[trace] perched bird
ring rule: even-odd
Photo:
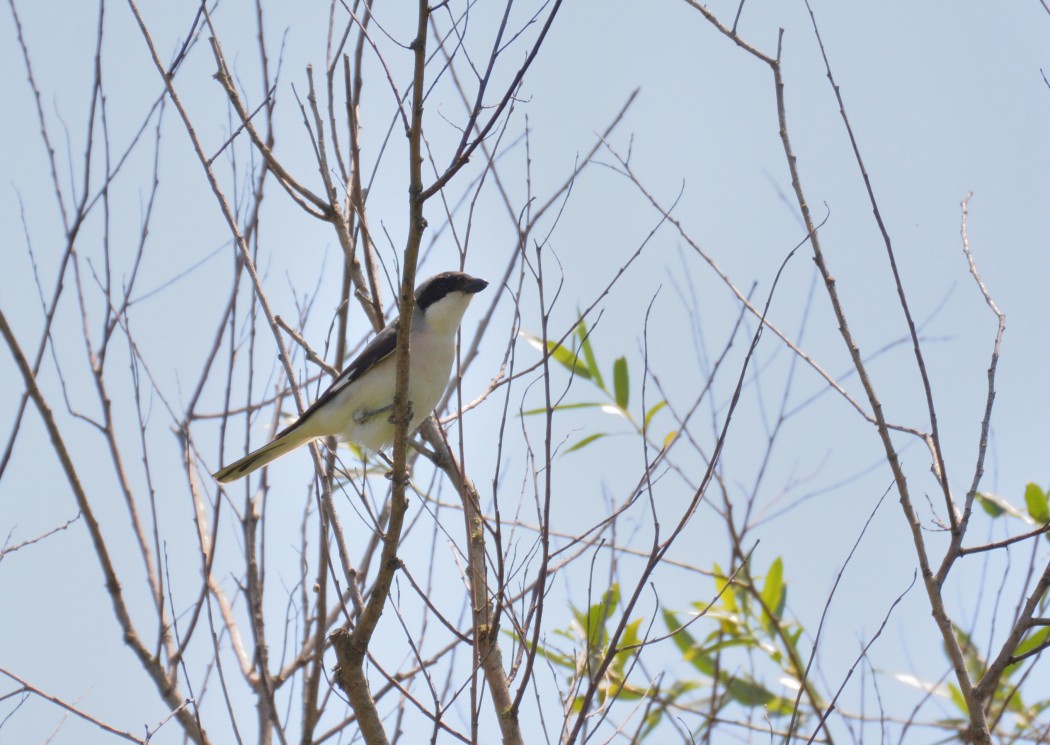
[[[394,425],[391,420],[396,383],[397,318],[380,332],[342,372],[326,391],[290,426],[278,434],[273,441],[213,474],[213,478],[222,483],[229,483],[251,473],[303,444],[318,438],[335,435],[369,450],[377,451],[394,440]],[[412,416],[408,433],[413,433],[438,403],[448,383],[454,358],[454,340],[463,316],[473,296],[487,287],[488,282],[461,272],[444,272],[427,279],[416,288],[416,303],[411,322],[408,397]]]

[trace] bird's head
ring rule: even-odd
[[[454,331],[458,326],[474,294],[483,290],[489,285],[486,280],[474,277],[462,272],[451,271],[441,273],[429,278],[420,284],[416,290],[416,315],[425,319],[428,326],[435,330]]]

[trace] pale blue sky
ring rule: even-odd
[[[969,235],[978,267],[1007,320],[984,488],[1020,505],[1027,480],[1048,486],[1047,279],[1050,275],[1050,90],[1039,70],[1050,69],[1050,15],[1037,0],[1002,4],[942,2],[826,3],[813,5],[925,342],[953,489],[964,494],[971,477],[995,323],[970,277],[959,240],[960,202],[971,191]],[[528,116],[532,187],[541,202],[563,180],[636,88],[640,94],[611,139],[655,197],[668,207],[682,191],[675,213],[690,236],[744,289],[763,299],[782,257],[804,237],[779,141],[770,69],[722,37],[686,2],[566,2],[518,98],[510,130],[520,132]],[[45,544],[13,554],[0,567],[0,665],[125,729],[161,720],[165,709],[120,639],[84,529],[76,526]],[[763,484],[761,503],[770,513],[812,492],[799,507],[755,530],[757,567],[784,557],[791,612],[813,631],[836,573],[890,478],[874,433],[808,369],[798,368],[792,402],[825,391],[816,403],[791,420]],[[772,54],[781,26],[788,121],[806,193],[817,218],[829,217],[821,238],[862,351],[872,353],[906,334],[883,249],[803,4],[752,1],[745,6],[739,30],[755,47]],[[233,255],[228,232],[170,104],[164,114],[159,197],[139,279],[134,333],[164,396],[179,410],[191,393],[229,291]],[[593,341],[606,366],[626,354],[638,403],[645,306],[658,292],[648,330],[649,361],[678,407],[687,405],[705,371],[694,349],[691,322],[701,327],[708,359],[717,355],[740,310],[736,301],[680,236],[665,224],[601,307]],[[32,352],[43,324],[25,237],[28,232],[45,295],[51,295],[63,240],[37,120],[9,9],[0,19],[2,224],[5,235],[0,307]],[[551,324],[561,333],[657,224],[659,215],[625,178],[598,164],[581,176],[549,241],[546,268],[566,281]],[[97,5],[17,3],[67,197],[80,190],[80,166]],[[893,494],[882,506],[841,587],[820,652],[825,686],[833,691],[912,574],[916,558]],[[273,183],[267,195],[262,269],[278,313],[295,318],[295,293],[318,293],[306,337],[322,348],[339,288],[339,248],[330,229],[300,212]],[[316,169],[292,90],[305,97],[305,65],[324,68],[326,4],[267,3],[266,30],[273,48],[286,43],[277,89],[279,157],[317,189]],[[19,544],[77,513],[36,414],[31,411],[0,489],[0,534]],[[594,523],[606,510],[605,495],[622,502],[641,470],[641,452],[632,438],[618,436],[556,462],[560,495],[551,521],[569,532]],[[126,4],[107,4],[105,72],[109,132],[121,152],[163,89]],[[887,675],[881,691],[894,716],[907,717],[915,696],[890,676],[901,671],[934,681],[947,669],[924,596],[914,588],[873,650],[873,663]],[[181,605],[189,604],[198,575],[178,448],[159,397],[151,397],[149,447],[159,463],[154,482]],[[768,333],[760,347],[765,398],[749,385],[724,456],[728,489],[748,492],[790,354]],[[271,601],[283,608],[283,583],[294,581],[296,539],[310,463],[303,453],[275,465],[273,480],[297,497],[270,501]],[[53,361],[47,359],[40,379],[115,536],[126,522],[101,442],[89,427],[67,415]],[[201,40],[175,78],[206,147],[216,149],[229,134],[229,120],[206,40]],[[113,197],[110,227],[115,277],[127,276],[141,225],[153,150],[146,146],[131,159]],[[890,420],[926,429],[927,418],[910,348],[904,343],[871,364]],[[477,203],[466,270],[496,280],[513,248],[510,220],[490,184]],[[225,52],[254,108],[260,98],[250,3],[224,2],[215,14]],[[59,361],[81,371],[67,380],[73,404],[98,411],[83,365],[80,322],[70,282],[53,332]],[[801,345],[836,377],[849,365],[825,295],[819,287]],[[812,277],[811,255],[803,250],[788,264],[770,319],[796,337]],[[376,181],[369,202],[387,260],[406,235],[403,181]],[[673,556],[705,567],[727,561],[723,534],[706,507]],[[503,402],[492,400],[467,420],[468,463],[491,490],[491,439]],[[142,8],[163,55],[176,50],[194,16],[194,3],[152,3]],[[366,81],[364,149],[374,158],[391,122],[391,93],[382,77]],[[428,138],[445,158],[463,109],[446,85],[428,99]],[[58,711],[34,699],[0,731],[3,742],[39,742],[55,727]],[[915,494],[929,496],[943,516],[924,450],[913,442],[903,453]],[[438,239],[424,274],[459,262],[435,199],[426,214]],[[0,371],[11,393],[0,399],[0,430],[5,444],[22,385],[5,346]],[[513,420],[504,483],[511,501],[524,486],[524,443]],[[499,336],[490,340],[463,387],[470,399],[497,373]],[[556,436],[569,442],[617,423],[576,412],[558,419]],[[520,142],[502,160],[507,186],[519,210],[524,204],[525,150]],[[710,595],[709,582],[662,588],[661,603],[680,610]],[[100,267],[101,213],[93,214],[77,246],[82,258]],[[502,5],[480,2],[472,20],[477,55]],[[584,605],[585,575],[568,575],[552,597]],[[202,470],[217,467],[217,429],[201,424]],[[380,17],[391,36],[407,42],[409,21],[379,4]],[[689,495],[669,476],[661,496],[670,511]],[[133,434],[135,413],[126,397],[117,400],[118,420]],[[1028,556],[1028,544],[1012,556],[1008,597]],[[522,307],[524,330],[538,332],[535,296]],[[260,333],[260,371],[271,370],[272,338]],[[538,406],[537,391],[517,387],[510,405]],[[85,731],[69,722],[53,742],[81,742]],[[1022,525],[974,526],[976,542]],[[972,586],[961,582],[956,610],[973,608]],[[403,85],[406,56],[390,52],[395,79]],[[711,9],[729,23],[738,4],[718,1]],[[593,392],[577,381],[567,400],[590,400]],[[219,410],[223,391],[214,386],[203,409]],[[855,712],[859,694],[856,679],[842,706]],[[747,343],[738,339],[728,363],[735,371]],[[720,405],[728,399],[735,372],[717,388]],[[698,294],[695,308],[681,304],[687,284]],[[988,565],[988,577],[1004,574],[1005,559]],[[396,124],[391,141],[397,159],[403,139]],[[143,591],[134,574],[125,584],[133,597]],[[204,267],[169,285],[167,281],[203,261]],[[471,309],[475,323],[491,297]],[[519,363],[535,353],[520,343]],[[227,163],[219,170],[233,196]],[[156,741],[177,742],[173,728]],[[843,381],[859,397],[855,376]],[[666,415],[654,427],[674,428]]]

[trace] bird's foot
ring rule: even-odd
[[[413,403],[410,399],[406,404],[406,412],[405,419],[406,425],[412,421],[413,417]],[[388,419],[388,422],[396,427],[397,423],[396,415],[392,410],[392,412]],[[394,409],[394,405],[392,404],[389,406],[384,408],[383,410],[390,409]]]

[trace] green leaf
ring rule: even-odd
[[[964,715],[969,716],[969,711],[965,699],[958,686],[954,683],[948,682],[947,685],[949,692],[949,696],[951,700]]]
[[[995,518],[1007,513],[1007,510],[1000,504],[999,500],[990,496],[988,496],[978,491],[975,495],[978,502],[987,514]]]
[[[749,648],[759,648],[759,643],[752,638],[744,637],[738,634],[734,635],[725,634],[717,631],[707,638],[714,641],[703,648],[704,652],[710,655],[729,649],[738,647]]]
[[[794,713],[795,705],[793,700],[779,696],[775,696],[773,700],[766,705],[766,711],[772,716],[790,716]]]
[[[638,632],[643,619],[639,618],[634,621],[627,624],[621,637],[620,645],[623,647],[633,647],[641,642]],[[636,650],[631,649],[629,650],[622,650],[617,654],[621,655],[625,654],[629,656],[633,654]]]
[[[684,659],[688,662],[701,673],[708,677],[713,677],[716,669],[714,658],[701,649],[693,649]]]
[[[541,645],[537,647],[537,651],[540,656],[552,663],[571,670],[575,668],[575,658],[558,652],[554,650]]]
[[[1027,715],[1028,708],[1019,692],[1012,686],[1010,687],[1002,687],[996,691],[995,701],[998,703],[1005,703],[1006,708],[1018,716],[1022,723],[1026,721],[1030,724],[1031,720]]]
[[[1037,631],[1024,638],[1018,645],[1013,653],[1015,657],[1022,655],[1046,643],[1050,634],[1050,626],[1044,626]]]
[[[548,341],[548,348],[553,358],[576,375],[584,379],[590,379],[591,376],[585,365],[580,363],[579,357],[573,352],[563,346],[559,345],[554,341]]]
[[[761,592],[761,597],[764,604],[772,618],[763,616],[763,625],[770,634],[774,633],[786,603],[786,590],[783,580],[783,566],[782,559],[778,557],[772,564],[767,572],[765,584]]]
[[[1029,515],[1040,523],[1045,523],[1050,522],[1050,505],[1048,501],[1046,493],[1036,483],[1030,482],[1026,485],[1025,494],[1025,501]]]
[[[628,368],[626,358],[621,356],[615,360],[613,369],[614,377],[614,381],[615,399],[616,403],[621,409],[626,410],[629,402],[629,383]]]
[[[718,564],[714,564],[713,568],[716,587],[716,593],[720,593],[721,601],[722,605],[730,612],[735,613],[739,611],[732,589],[730,585],[729,575],[722,571]]]
[[[1004,499],[994,494],[985,492],[976,494],[979,500],[986,511],[994,517],[1003,513],[1021,520],[1028,524],[1033,526],[1037,524],[1035,520],[1014,506]]]
[[[684,659],[706,676],[710,677],[714,676],[715,666],[712,657],[704,650],[700,646],[694,637],[684,628],[680,629],[681,623],[673,612],[664,609],[662,613],[665,624],[669,632],[674,632],[672,639],[675,644],[682,653]]]
[[[667,405],[666,400],[662,400],[649,409],[644,418],[644,425],[647,429],[654,415],[660,410]]]
[[[588,371],[595,384],[604,391],[605,386],[590,340],[590,335],[582,315],[580,315],[576,331],[580,341],[580,345]]]
[[[959,642],[960,649],[967,667],[971,674],[976,679],[981,678],[987,668],[987,664],[981,656],[979,651],[971,636],[966,631],[956,624],[952,623],[952,627]]]
[[[644,726],[642,732],[640,733],[639,740],[644,740],[646,736],[650,734],[659,724],[663,717],[664,709],[659,707],[651,710],[644,720]]]
[[[574,658],[542,645],[538,645],[534,647],[540,656],[553,663],[569,669],[575,669],[575,660]],[[534,648],[529,640],[523,639],[518,635],[508,630],[502,630],[509,637],[521,643],[528,648]]]
[[[597,433],[595,434],[589,435],[565,450],[563,454],[567,454],[583,448],[596,440],[606,436],[608,433]]]
[[[635,701],[640,700],[645,697],[647,691],[621,682],[617,682],[613,685],[608,687],[606,691],[607,697],[619,701]]]
[[[577,612],[577,619],[584,628],[589,650],[599,650],[604,646],[606,638],[605,625],[619,603],[619,592],[618,585],[614,585],[602,595],[602,600],[589,607],[585,615]]]
[[[638,618],[626,626],[620,640],[620,648],[616,653],[613,661],[610,667],[610,672],[615,675],[618,679],[622,679],[624,670],[628,661],[640,650],[633,647],[641,642],[638,633],[643,618]]]
[[[579,403],[561,404],[553,407],[552,411],[561,411],[574,409],[595,408],[608,405],[600,402],[583,402]],[[520,416],[531,416],[541,414],[545,414],[547,411],[546,407],[542,407],[521,412]]]
[[[585,379],[590,379],[591,375],[585,361],[581,361],[576,353],[554,340],[547,340],[546,345],[547,351],[551,357],[578,376]],[[545,347],[542,339],[526,332],[522,332],[528,342],[541,351]]]
[[[675,613],[669,610],[664,609],[662,612],[663,619],[668,632],[674,632],[672,638],[673,642],[683,654],[688,654],[698,645],[694,637],[685,629],[678,630],[681,625]]]
[[[746,706],[753,707],[763,706],[773,701],[776,697],[773,693],[755,681],[744,678],[734,678],[726,682],[726,690],[734,700]]]

